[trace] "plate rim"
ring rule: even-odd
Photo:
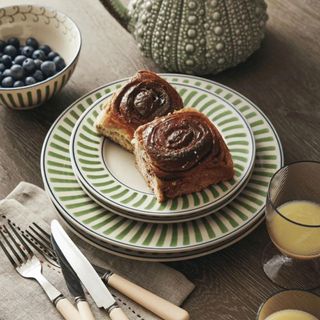
[[[221,245],[214,246],[207,248],[208,250],[204,248],[199,252],[188,254],[188,252],[180,252],[186,254],[182,256],[178,256],[179,251],[176,256],[169,258],[162,257],[154,258],[147,256],[143,257],[143,253],[141,256],[135,256],[133,251],[132,255],[127,254],[123,252],[113,250],[110,248],[106,248],[83,235],[77,230],[75,226],[70,225],[64,218],[65,217],[60,217],[67,226],[69,230],[79,237],[88,244],[93,246],[98,249],[105,252],[121,257],[137,261],[154,262],[165,262],[184,261],[198,258],[214,253],[218,252],[227,248],[237,243],[246,237],[258,228],[264,221],[266,217],[262,217],[253,225],[248,227],[244,232],[237,236],[231,239],[231,241],[226,242]],[[158,253],[152,253],[156,256]]]
[[[107,204],[103,204],[91,194],[89,190],[88,190],[83,186],[81,181],[77,179],[79,184],[82,188],[85,193],[94,201],[102,207],[114,213],[122,216],[126,218],[131,220],[135,220],[140,222],[153,223],[163,224],[180,223],[187,222],[199,219],[211,214],[222,209],[222,208],[230,203],[243,191],[247,184],[249,182],[253,172],[253,170],[252,170],[242,186],[238,189],[227,199],[225,204],[220,204],[222,205],[217,208],[213,209],[215,211],[206,212],[197,216],[193,218],[187,216],[184,220],[178,220],[168,221],[168,220],[164,222],[155,220],[146,220],[145,217],[137,218],[133,216],[126,215],[125,213],[119,213],[116,209],[110,208]],[[210,208],[206,209],[210,211]]]

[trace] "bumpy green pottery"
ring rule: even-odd
[[[128,9],[118,0],[104,0],[111,13],[134,35],[139,47],[145,56],[152,58],[159,66],[168,71],[195,74],[213,74],[238,64],[248,58],[260,45],[265,33],[265,24],[267,20],[266,5],[265,0],[131,0]]]

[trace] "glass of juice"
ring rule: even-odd
[[[301,290],[284,290],[286,291],[279,292],[268,298],[260,307],[257,316],[256,320],[320,320],[320,297],[316,294]]]
[[[264,251],[262,260],[265,273],[272,281],[283,288],[292,289],[311,289],[320,286],[320,162],[306,161],[289,164],[278,170],[272,178],[270,182],[267,198],[266,209],[266,224],[272,243],[268,245]]]

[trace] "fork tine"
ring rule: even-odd
[[[21,265],[22,262],[23,264],[23,260],[22,259],[14,248],[11,243],[8,239],[3,233],[1,230],[1,234],[8,247],[9,247],[11,251],[15,256]],[[13,237],[11,233],[9,231],[5,225],[3,225],[3,227],[5,231],[9,236],[12,240],[13,238]]]
[[[52,248],[51,249],[51,244],[49,244],[46,242],[42,241],[41,237],[40,239],[35,235],[28,230],[25,231],[30,238],[34,240],[39,244],[41,248],[39,249],[43,249],[47,251],[49,253],[47,254],[55,255],[55,254]]]
[[[51,245],[50,236],[50,235],[43,230],[37,225],[34,223],[32,224],[36,225],[39,229],[40,228],[41,231],[45,233],[46,237],[45,239],[37,230],[35,230],[32,226],[28,227],[41,239],[50,246]]]
[[[22,232],[22,235],[25,240],[26,241],[38,252],[43,255],[44,255],[44,252],[31,240],[23,233],[25,232]]]
[[[37,223],[33,222],[33,225],[41,232],[45,235],[48,240],[50,240],[50,246],[51,244],[51,235],[41,228]]]
[[[48,262],[56,267],[60,267],[58,259],[54,250],[52,247],[51,242],[45,241],[42,240],[42,236],[39,240],[38,234],[39,235],[38,233],[34,234],[34,228],[29,227],[30,230],[31,228],[32,233],[28,230],[22,231],[23,236],[33,248],[43,256]],[[44,236],[50,239],[50,235],[47,233],[42,229],[35,223],[32,224],[37,228],[40,229]]]
[[[5,254],[11,263],[14,267],[15,268],[19,267],[18,266],[18,265],[14,259],[12,257],[0,239],[0,245]],[[0,233],[3,238],[5,238],[5,236],[4,236],[2,231],[0,228]]]
[[[9,220],[8,219],[9,225],[11,229],[17,237],[21,243],[27,251],[29,253],[29,257],[26,254],[24,250],[18,245],[19,250],[20,248],[20,252],[24,254],[28,260],[28,258],[31,258],[32,258],[33,254],[33,252],[26,242],[25,242],[20,234],[16,229],[15,225]]]
[[[34,222],[32,223],[35,228],[39,230],[39,232],[36,232],[36,230],[30,226],[30,229],[37,235],[39,236],[42,241],[41,241],[36,237],[28,231],[27,231],[30,236],[34,239],[47,250],[52,254],[52,256],[56,257],[56,254],[52,246],[51,239],[51,235],[39,226],[37,223]],[[41,235],[42,233],[42,237]]]

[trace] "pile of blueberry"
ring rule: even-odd
[[[38,41],[31,37],[27,39],[25,45],[21,45],[19,39],[13,37],[5,41],[0,40],[0,87],[10,88],[11,87],[20,87],[37,83],[46,79],[52,76],[63,69],[66,65],[64,59],[57,53],[51,50],[51,48],[47,45],[39,45]]]

